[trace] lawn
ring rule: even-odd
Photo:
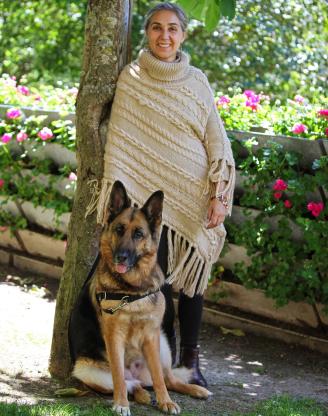
[[[111,412],[108,406],[100,405],[95,404],[91,407],[86,408],[71,404],[63,404],[29,405],[0,403],[0,416],[114,416],[115,414]],[[294,399],[287,396],[281,396],[259,403],[252,411],[245,413],[221,413],[217,413],[218,416],[325,416],[324,412],[313,400],[303,399]],[[181,416],[199,416],[199,413],[181,413]],[[151,410],[149,410],[148,414],[151,415]]]

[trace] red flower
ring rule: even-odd
[[[3,179],[0,179],[0,188],[2,188],[4,186],[5,182]]]
[[[325,132],[326,137],[328,137],[328,127],[327,129],[326,127]]]
[[[285,200],[284,203],[285,207],[289,209],[290,208],[292,207],[292,202],[289,200]]]
[[[288,188],[288,184],[283,180],[281,179],[277,179],[274,185],[273,186],[273,190],[278,191],[283,191],[287,189]]]
[[[314,217],[318,217],[323,209],[324,209],[324,204],[321,202],[317,203],[312,201],[309,204],[308,202],[307,208],[311,213]]]
[[[275,199],[280,199],[282,197],[282,193],[280,192],[275,192],[273,195]]]
[[[328,109],[322,109],[318,111],[318,115],[322,117],[328,118]]]

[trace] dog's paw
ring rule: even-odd
[[[115,404],[114,404],[112,408],[114,412],[121,416],[131,416],[131,414],[129,406],[123,406]]]
[[[170,401],[166,402],[158,403],[158,406],[161,411],[170,414],[180,414],[180,408],[178,404],[172,401]]]
[[[197,385],[191,384],[190,387],[192,387],[191,392],[190,390],[190,395],[195,398],[202,399],[206,399],[213,394],[213,393],[208,390],[205,388]]]

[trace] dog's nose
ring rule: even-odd
[[[129,252],[127,250],[121,251],[117,253],[116,252],[115,258],[115,262],[118,263],[124,263],[128,260],[129,256]]]

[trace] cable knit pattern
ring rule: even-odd
[[[106,222],[109,197],[112,185],[115,180],[121,180],[135,204],[142,205],[152,192],[161,189],[165,194],[163,217],[163,223],[168,227],[169,269],[169,281],[190,296],[205,291],[212,263],[216,261],[222,249],[226,233],[223,225],[210,230],[206,230],[206,220],[210,194],[224,194],[229,203],[229,212],[231,212],[235,175],[234,164],[230,143],[214,104],[214,97],[206,77],[200,70],[191,66],[187,55],[182,52],[180,60],[170,63],[159,60],[146,50],[142,50],[137,60],[126,66],[120,75],[112,108],[105,151],[104,177],[99,195],[96,191],[92,201],[92,207],[96,206],[94,198],[98,197],[98,223]],[[226,187],[219,192],[216,191],[221,181],[225,181]]]

